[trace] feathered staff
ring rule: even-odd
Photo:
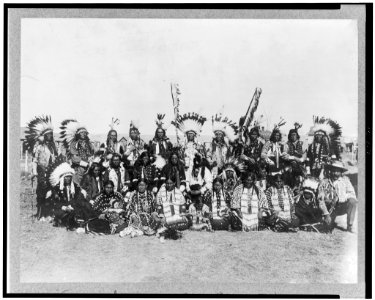
[[[255,112],[257,109],[259,103],[259,99],[262,92],[262,88],[256,88],[256,89],[253,96],[246,113],[244,117],[241,118],[239,123],[240,125],[240,139],[241,141],[245,130],[246,130],[252,121],[254,117]]]
[[[177,120],[179,116],[179,109],[180,101],[179,96],[181,93],[179,89],[179,85],[176,83],[171,84],[171,93],[173,104],[175,121],[177,121]],[[177,144],[180,144],[180,140],[179,138],[177,126],[176,128],[176,132]]]

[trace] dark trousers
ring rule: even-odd
[[[347,214],[347,226],[351,226],[353,225],[356,211],[357,204],[357,200],[353,198],[349,198],[346,202],[342,203],[337,203],[334,210],[331,215],[332,223],[335,219],[338,215],[339,216]]]

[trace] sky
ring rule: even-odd
[[[166,113],[166,121],[173,120],[173,109],[169,83],[176,82],[180,87],[180,113],[196,111],[208,118],[201,134],[212,135],[210,118],[223,107],[223,114],[237,122],[247,109],[256,87],[262,88],[257,115],[264,114],[266,120],[262,126],[273,128],[282,116],[287,122],[283,128],[284,133],[293,127],[294,122],[302,123],[301,134],[307,133],[312,124],[312,115],[331,117],[343,126],[343,136],[357,136],[358,126],[358,55],[357,24],[355,20],[256,20],[234,19],[73,19],[34,19],[22,19],[21,28],[21,127],[36,115],[45,114],[51,115],[56,130],[63,119],[74,118],[86,125],[90,133],[104,133],[108,131],[111,118],[116,116],[120,121],[118,132],[128,132],[131,119],[139,119],[141,134],[152,134],[156,129],[155,121],[157,113]],[[174,126],[169,126],[168,135],[175,134]]]

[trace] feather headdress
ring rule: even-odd
[[[193,112],[191,113],[186,113],[183,115],[179,115],[176,119],[176,120],[171,122],[175,127],[183,133],[186,134],[189,132],[193,132],[197,135],[199,135],[201,131],[202,127],[207,119],[204,117],[199,115],[199,114]]]
[[[60,135],[60,139],[62,140],[65,147],[68,147],[74,139],[76,135],[84,131],[87,132],[87,130],[85,126],[74,119],[69,119],[62,121],[60,128],[61,130]]]
[[[315,195],[316,191],[317,192],[319,184],[319,181],[315,178],[311,177],[307,177],[303,182],[302,185],[302,189],[305,191],[307,191]]]
[[[335,154],[338,159],[341,157],[340,154],[340,138],[342,134],[342,129],[340,125],[336,122],[328,118],[322,117],[313,116],[314,125],[312,129],[314,135],[319,132],[322,132],[328,139],[329,146],[331,154]]]
[[[279,123],[278,123],[274,125],[274,129],[273,129],[274,131],[277,130],[279,131],[281,126],[285,125],[286,123],[286,122],[281,116],[280,119]]]
[[[224,119],[221,114],[217,114],[214,116],[212,116],[212,127],[213,133],[219,131],[223,132],[225,136],[230,140],[228,141],[234,141],[238,136],[238,134],[239,130],[237,125],[226,117]]]
[[[53,128],[50,116],[39,116],[41,117],[36,117],[30,121],[27,125],[27,129],[25,132],[25,136],[26,140],[25,144],[27,150],[32,150],[34,147],[37,141],[42,141],[44,140],[44,136],[46,133],[53,132]]]
[[[117,118],[112,117],[111,124],[109,125],[111,130],[117,130],[114,128],[120,124],[120,120]]]
[[[238,175],[246,171],[246,166],[242,161],[238,159],[233,157],[229,157],[224,160],[223,172],[225,172],[227,170],[233,169],[237,174]]]
[[[63,162],[54,169],[51,174],[49,178],[49,181],[52,187],[54,187],[61,183],[60,182],[60,181],[63,177],[67,176],[71,176],[75,173],[74,169],[68,164],[69,163]]]
[[[139,133],[140,124],[139,120],[131,120],[130,125],[130,127],[129,132],[133,130],[135,130]]]

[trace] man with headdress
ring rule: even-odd
[[[187,113],[189,114],[180,115],[171,123],[186,136],[186,140],[182,148],[183,156],[185,163],[185,168],[187,169],[192,167],[194,158],[196,153],[201,154],[206,160],[206,155],[204,146],[200,142],[196,141],[207,118],[201,116],[196,113]]]
[[[270,140],[265,143],[262,149],[261,158],[265,160],[268,165],[270,175],[281,174],[284,166],[284,160],[287,156],[287,148],[283,142],[282,144],[282,135],[280,131],[280,127],[286,123],[283,119],[275,127],[270,137]]]
[[[72,120],[64,120],[61,124],[61,138],[65,146],[68,149],[69,157],[72,163],[72,167],[74,168],[75,172],[73,179],[74,183],[80,184],[82,178],[89,166],[90,161],[93,159],[94,149],[92,145],[88,136],[88,132],[85,126],[79,123],[75,120]]]
[[[210,149],[207,156],[209,162],[212,168],[213,176],[216,177],[216,175],[220,173],[224,165],[225,160],[231,155],[232,149],[229,143],[234,141],[237,138],[238,128],[236,124],[226,118],[223,118],[221,114],[220,115],[212,116],[212,130],[215,136],[212,141]]]
[[[152,158],[152,162],[156,160],[158,156],[162,157],[165,161],[167,160],[170,154],[172,148],[172,144],[169,139],[166,135],[166,130],[163,126],[163,120],[165,116],[165,114],[157,114],[157,118],[156,122],[157,128],[155,132],[154,138],[149,142],[149,150]]]
[[[130,124],[129,134],[130,138],[127,142],[126,149],[125,153],[124,153],[126,165],[131,179],[133,178],[133,173],[134,165],[137,160],[139,156],[145,149],[145,142],[140,138],[139,125],[138,123],[133,120],[132,120]]]
[[[37,204],[37,216],[39,220],[44,220],[47,214],[45,204],[46,193],[49,186],[48,181],[51,166],[55,161],[58,154],[53,137],[53,129],[50,116],[40,117],[36,117],[27,124],[28,129],[26,132],[26,145],[27,149],[32,151],[32,177],[37,176],[37,186],[36,190]]]
[[[223,179],[223,187],[226,192],[232,197],[235,189],[241,182],[240,178],[245,171],[246,167],[243,162],[239,160],[232,157],[231,157],[226,160],[221,173],[218,176]]]
[[[330,225],[331,219],[328,210],[324,201],[324,199],[317,197],[319,181],[315,178],[309,177],[303,181],[300,194],[296,196],[295,213],[295,219],[294,221],[296,226],[302,226],[307,227],[311,226],[313,228],[320,227],[319,225],[323,222],[324,226],[323,230],[328,231],[328,225]]]
[[[101,152],[103,153],[102,156],[104,159],[103,165],[104,167],[108,167],[109,165],[109,161],[114,153],[120,154],[122,160],[122,158],[125,152],[124,147],[122,143],[118,141],[118,134],[116,130],[115,129],[115,125],[118,124],[119,120],[117,118],[115,121],[113,117],[112,120],[110,127],[111,128],[107,135],[107,139],[105,143],[101,144],[100,149]]]
[[[322,177],[323,173],[324,166],[329,160],[331,155],[335,154],[337,158],[340,158],[340,153],[339,148],[340,143],[341,129],[340,125],[336,122],[332,120],[321,117],[313,117],[314,125],[312,129],[314,136],[313,143],[309,145],[307,153],[307,173],[315,177]]]
[[[130,179],[128,171],[124,166],[122,161],[121,163],[121,158],[120,154],[114,153],[111,158],[109,168],[105,171],[103,179],[105,181],[112,181],[114,185],[114,191],[123,194],[121,195],[125,195],[129,188],[131,182]]]
[[[64,226],[71,230],[77,228],[91,217],[96,217],[96,215],[88,201],[85,200],[86,194],[72,179],[75,172],[68,163],[64,162],[56,167],[52,172],[49,179],[52,189],[47,194],[47,200],[53,203],[54,221],[54,226]]]
[[[347,176],[343,176],[343,172],[347,171],[342,162],[334,158],[326,166],[326,178],[321,181],[318,188],[318,201],[324,201],[331,216],[333,225],[336,217],[336,216],[347,215],[347,230],[351,233],[355,217],[356,209],[358,201],[356,198],[356,194],[352,184]]]

